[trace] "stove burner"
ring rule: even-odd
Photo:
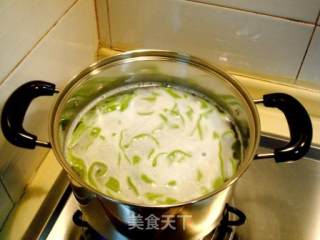
[[[205,237],[204,236],[203,240],[236,240],[237,236],[234,233],[234,226],[239,226],[245,223],[246,217],[244,213],[238,209],[234,207],[232,207],[228,204],[226,204],[225,209],[223,213],[223,217],[220,225]],[[91,227],[86,221],[82,219],[82,212],[78,209],[74,214],[72,219],[75,225],[82,228],[83,232],[79,240],[108,240],[102,236]],[[231,214],[235,215],[238,218],[235,220],[231,220]]]
[[[245,223],[246,219],[246,217],[244,213],[238,209],[229,205],[230,204],[226,204],[223,214],[223,217],[219,226],[215,229],[202,240],[236,240],[238,239],[235,233],[234,226],[239,226]],[[235,220],[230,220],[231,216],[231,214],[233,214],[238,218]]]
[[[72,218],[75,224],[83,229],[83,233],[81,237],[80,236],[80,240],[108,240],[102,236],[91,227],[87,222],[82,219],[82,212],[79,210],[77,210],[74,214]]]

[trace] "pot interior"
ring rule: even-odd
[[[69,83],[60,95],[51,114],[50,136],[53,148],[60,162],[72,179],[79,183],[80,185],[93,191],[96,191],[83,181],[70,167],[66,160],[65,153],[65,148],[68,132],[73,122],[81,111],[91,102],[95,99],[103,95],[114,95],[122,91],[134,88],[139,88],[151,86],[170,86],[185,89],[190,92],[200,95],[214,102],[224,111],[228,113],[238,130],[239,137],[242,146],[239,166],[236,174],[225,183],[217,192],[232,184],[247,168],[255,153],[259,140],[259,134],[260,130],[259,121],[256,109],[252,101],[248,95],[238,83],[222,71],[194,57],[177,53],[162,51],[145,50],[125,53],[98,62],[83,71]]]

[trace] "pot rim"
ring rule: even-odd
[[[245,89],[231,76],[219,68],[201,59],[185,53],[165,50],[149,49],[140,49],[138,50],[128,51],[109,57],[97,61],[92,64],[73,77],[71,79],[62,91],[60,92],[56,101],[51,109],[49,119],[50,119],[49,128],[49,138],[52,145],[52,149],[56,157],[60,164],[67,173],[71,180],[93,193],[97,196],[108,200],[115,203],[124,204],[133,207],[148,208],[150,209],[155,208],[160,209],[183,206],[183,205],[192,204],[209,198],[219,193],[232,186],[244,173],[248,168],[253,159],[259,145],[261,132],[259,115],[255,104],[246,89]],[[218,189],[194,199],[189,200],[172,204],[158,205],[154,205],[140,204],[114,198],[96,190],[84,181],[71,168],[59,148],[56,135],[59,128],[59,122],[55,121],[55,117],[59,111],[60,104],[65,96],[74,85],[81,79],[95,70],[105,65],[115,63],[119,61],[137,57],[161,57],[176,60],[200,67],[209,72],[218,74],[229,82],[243,96],[251,112],[255,128],[254,134],[256,135],[252,136],[255,140],[251,151],[247,158],[242,161],[244,162],[239,170]]]

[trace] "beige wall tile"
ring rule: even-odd
[[[33,0],[24,1],[26,0],[4,1],[0,0],[0,44],[0,84],[4,79],[5,77],[28,52],[37,42],[54,24],[76,0],[49,0],[45,1]]]
[[[101,46],[102,47],[106,48],[110,48],[111,47],[111,43],[109,26],[108,5],[108,4],[107,0],[95,0],[96,11],[97,17],[97,22],[99,38],[99,42]]]
[[[0,110],[7,98],[17,87],[30,80],[43,80],[55,83],[58,88],[63,88],[69,79],[95,60],[96,50],[98,41],[97,36],[96,20],[93,0],[79,0],[73,7],[15,70],[0,86]],[[25,184],[45,155],[47,150],[40,148],[36,148],[36,150],[27,150],[18,148],[11,145],[1,135],[0,138],[0,173],[2,168],[2,172],[3,182],[5,183],[14,199],[17,200]],[[54,97],[42,97],[34,101],[27,113],[25,124],[25,128],[39,136],[39,139],[47,140],[48,122],[49,111],[54,101]]]
[[[204,2],[202,3],[214,4],[246,10],[272,15],[304,21],[314,23],[316,19],[318,12],[320,9],[320,0],[303,0],[305,1],[297,0],[244,0],[192,0],[190,1]]]
[[[317,27],[312,40],[305,59],[301,69],[301,71],[298,78],[297,84],[304,85],[311,87],[315,87],[319,89],[320,89],[320,27]]]
[[[270,78],[293,80],[296,76],[311,34],[313,26],[266,16],[223,8],[210,5],[185,1],[175,1],[165,0],[161,1],[151,0],[109,0],[110,8],[110,17],[113,47],[125,50],[139,48],[154,48],[167,49],[186,52],[208,60],[213,63],[221,66],[230,71],[242,74],[253,75]]]

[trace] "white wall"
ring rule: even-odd
[[[32,0],[28,1],[22,0],[10,1],[0,1],[0,67],[0,112],[7,97],[19,86],[31,80],[45,80],[56,84],[58,88],[62,88],[71,77],[90,64],[95,61],[98,42],[94,0]],[[25,187],[48,150],[41,148],[34,150],[27,150],[15,147],[9,144],[0,132],[0,179],[2,183],[0,190],[1,201],[0,216],[0,225],[6,217],[13,203],[19,199]],[[39,139],[48,140],[48,116],[51,105],[54,101],[54,97],[42,97],[34,101],[26,116],[25,128],[38,135]]]
[[[168,49],[176,51],[183,51],[205,59],[222,67],[232,73],[243,75],[285,83],[302,85],[311,88],[320,88],[320,27],[317,21],[320,8],[320,0],[308,0],[304,1],[296,0],[245,0],[241,1],[231,0],[132,0],[102,0],[107,2],[109,10],[108,20],[109,26],[109,45],[114,49],[124,50],[140,48],[151,48]]]

